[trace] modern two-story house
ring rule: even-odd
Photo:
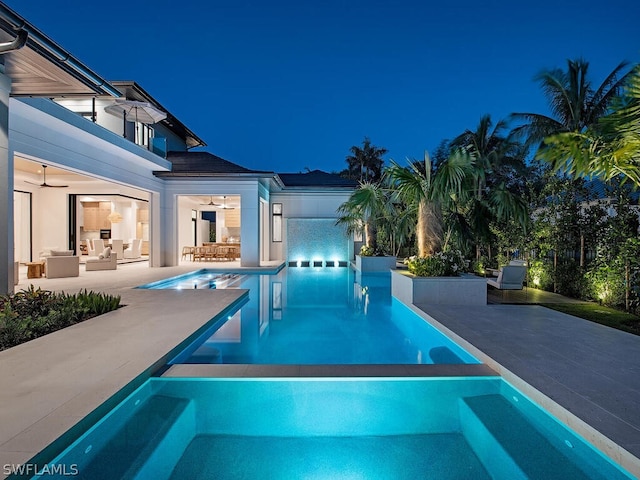
[[[73,250],[78,255],[85,253],[85,241],[92,239],[142,239],[141,254],[152,268],[179,264],[182,247],[214,240],[240,243],[240,265],[252,267],[267,261],[319,257],[348,261],[353,252],[353,243],[339,237],[340,229],[335,226],[336,209],[356,187],[354,182],[318,171],[301,174],[279,174],[266,168],[262,171],[251,170],[201,150],[207,144],[134,81],[107,81],[11,9],[0,3],[0,114],[0,225],[3,232],[0,242],[0,292],[11,292],[15,281],[15,263],[36,260],[43,250],[54,248]],[[338,246],[317,245],[313,251],[300,248],[301,238],[315,239],[320,233],[334,237]],[[141,104],[160,115],[155,119],[145,119],[142,109],[127,113],[125,108]]]

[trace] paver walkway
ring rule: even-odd
[[[489,287],[487,301],[491,304],[544,304],[585,303],[585,302],[554,293],[534,288],[525,288],[521,290],[502,291]]]

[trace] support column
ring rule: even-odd
[[[241,256],[240,258],[242,267],[256,267],[260,266],[260,226],[259,203],[259,197],[257,187],[256,190],[248,192],[242,193],[241,198]]]
[[[161,221],[161,195],[157,192],[152,192],[150,196],[149,209],[149,244],[150,248],[149,253],[149,267],[160,267],[165,265],[162,255],[161,246],[163,246],[165,241],[161,234],[162,230]]]
[[[176,220],[177,214],[177,198],[172,192],[170,193],[165,189],[159,197],[159,210],[156,225],[158,229],[153,232],[157,232],[160,239],[159,251],[160,257],[160,264],[155,266],[173,266],[177,265],[176,242],[177,244],[177,224]],[[152,207],[151,213],[156,212]]]
[[[0,65],[0,294],[12,293],[14,289],[14,248],[13,193],[14,187],[13,168],[13,156],[10,152],[9,145],[9,103],[11,87],[11,79],[4,74],[4,65]]]

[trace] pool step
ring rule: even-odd
[[[158,395],[153,395],[136,408],[131,415],[96,452],[91,452],[92,459],[87,463],[78,465],[81,478],[94,479],[117,479],[150,478],[158,479],[169,474],[179,459],[180,455],[195,433],[194,407],[192,400]]]
[[[463,398],[460,403],[460,417],[463,434],[487,470],[497,478],[509,478],[510,480],[538,478],[548,480],[606,479],[595,471],[589,471],[588,475],[580,469],[530,422],[514,405],[501,395],[484,395]]]

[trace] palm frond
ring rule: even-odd
[[[564,125],[557,120],[541,114],[529,113],[512,113],[509,118],[513,121],[524,121],[525,123],[514,128],[511,132],[510,136],[516,140],[525,140],[526,145],[530,147],[537,147],[547,136],[560,131],[565,131]]]
[[[525,229],[529,218],[528,211],[528,205],[526,201],[523,197],[516,195],[507,189],[505,183],[493,189],[488,200],[493,212],[495,213],[497,219],[502,221],[512,219],[518,223]]]
[[[414,163],[409,163],[408,167],[399,166],[395,161],[391,161],[391,165],[387,168],[386,173],[390,182],[394,185],[402,199],[408,204],[416,204],[423,199],[429,198],[431,194],[431,166],[425,161],[426,173],[422,173],[419,167]]]
[[[634,69],[629,70],[627,73],[618,78],[620,72],[626,68],[630,63],[623,61],[611,72],[594,93],[591,100],[591,114],[589,120],[589,124],[593,123],[599,118],[605,115],[608,111],[612,102],[622,89],[630,77],[634,75]]]
[[[473,176],[474,156],[464,149],[457,149],[452,154],[447,161],[441,165],[434,180],[434,187],[429,198],[439,200],[445,200],[449,197],[454,196],[460,196],[471,191],[469,186],[464,184]]]

